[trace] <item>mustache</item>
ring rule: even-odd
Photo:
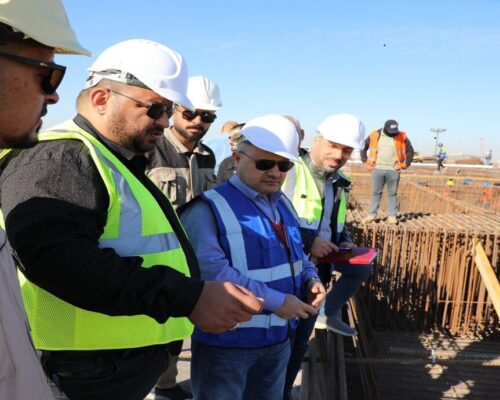
[[[40,114],[40,118],[44,117],[46,115],[48,111],[47,107],[47,103],[44,103]]]

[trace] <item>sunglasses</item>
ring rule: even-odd
[[[117,95],[127,98],[136,102],[143,107],[147,108],[148,110],[146,114],[149,117],[156,120],[162,117],[164,113],[166,114],[168,119],[172,118],[174,107],[173,109],[173,104],[167,105],[160,103],[154,103],[150,104],[140,101],[122,93],[110,89],[106,89],[109,91]]]
[[[29,66],[42,68],[48,70],[49,74],[43,78],[42,83],[42,87],[43,91],[47,94],[51,94],[55,93],[63,78],[65,73],[66,67],[55,63],[42,61],[34,59],[0,51],[0,56],[16,62],[24,64]]]
[[[182,111],[178,110],[180,111],[182,116],[185,120],[190,121],[194,120],[197,116],[200,116],[202,122],[205,123],[213,123],[217,117],[216,115],[205,111],[201,112],[194,112],[187,110]]]
[[[255,166],[257,170],[263,171],[267,171],[273,168],[277,165],[280,172],[286,172],[293,168],[294,164],[292,161],[277,161],[266,159],[261,159],[257,160],[240,150],[239,153],[244,155],[249,158],[255,161]]]

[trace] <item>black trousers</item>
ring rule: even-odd
[[[118,350],[88,351],[42,351],[42,366],[49,377],[70,399],[85,400],[114,399],[143,400],[154,386],[158,378],[168,365],[168,353],[165,345],[141,348]]]

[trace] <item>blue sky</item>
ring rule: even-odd
[[[328,115],[344,112],[355,114],[364,122],[368,131],[381,127],[386,119],[399,120],[401,129],[407,132],[416,150],[426,154],[434,151],[435,140],[430,128],[446,128],[440,137],[450,153],[480,154],[482,137],[484,150],[493,149],[494,160],[500,157],[500,0],[391,1],[297,1],[291,0],[213,1],[107,0],[64,0],[72,24],[82,44],[95,54],[92,58],[77,56],[57,56],[57,61],[68,66],[68,71],[60,90],[61,102],[50,110],[44,121],[47,127],[73,116],[75,99],[86,78],[86,69],[101,51],[119,41],[135,38],[156,40],[176,50],[186,58],[190,75],[205,75],[219,84],[224,105],[207,136],[217,135],[224,120],[232,119],[243,122],[257,116],[272,113],[293,115],[300,120],[306,132],[306,144],[312,140],[316,126]]]

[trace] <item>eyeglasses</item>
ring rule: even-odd
[[[42,61],[9,53],[1,52],[0,50],[0,56],[11,60],[20,63],[30,66],[37,67],[49,70],[50,73],[47,76],[43,77],[42,83],[42,87],[43,91],[47,94],[51,94],[55,93],[63,78],[65,73],[66,67],[55,63]]]
[[[242,151],[239,151],[239,153],[244,155],[249,158],[255,161],[255,166],[257,170],[265,171],[269,170],[273,168],[277,165],[279,170],[282,172],[286,172],[293,168],[294,163],[290,161],[278,161],[266,159],[261,159],[257,160],[249,155]]]
[[[106,89],[113,93],[124,97],[132,100],[136,102],[142,106],[148,109],[146,115],[152,119],[156,120],[162,117],[164,112],[166,114],[168,119],[172,117],[173,113],[173,104],[167,105],[160,103],[152,103],[150,104],[140,101],[129,96],[111,89]]]
[[[183,110],[185,111],[178,110],[181,112],[182,116],[185,120],[190,121],[194,120],[197,116],[200,116],[202,122],[205,123],[213,123],[217,117],[216,115],[205,111],[201,112],[194,112],[187,110]]]

